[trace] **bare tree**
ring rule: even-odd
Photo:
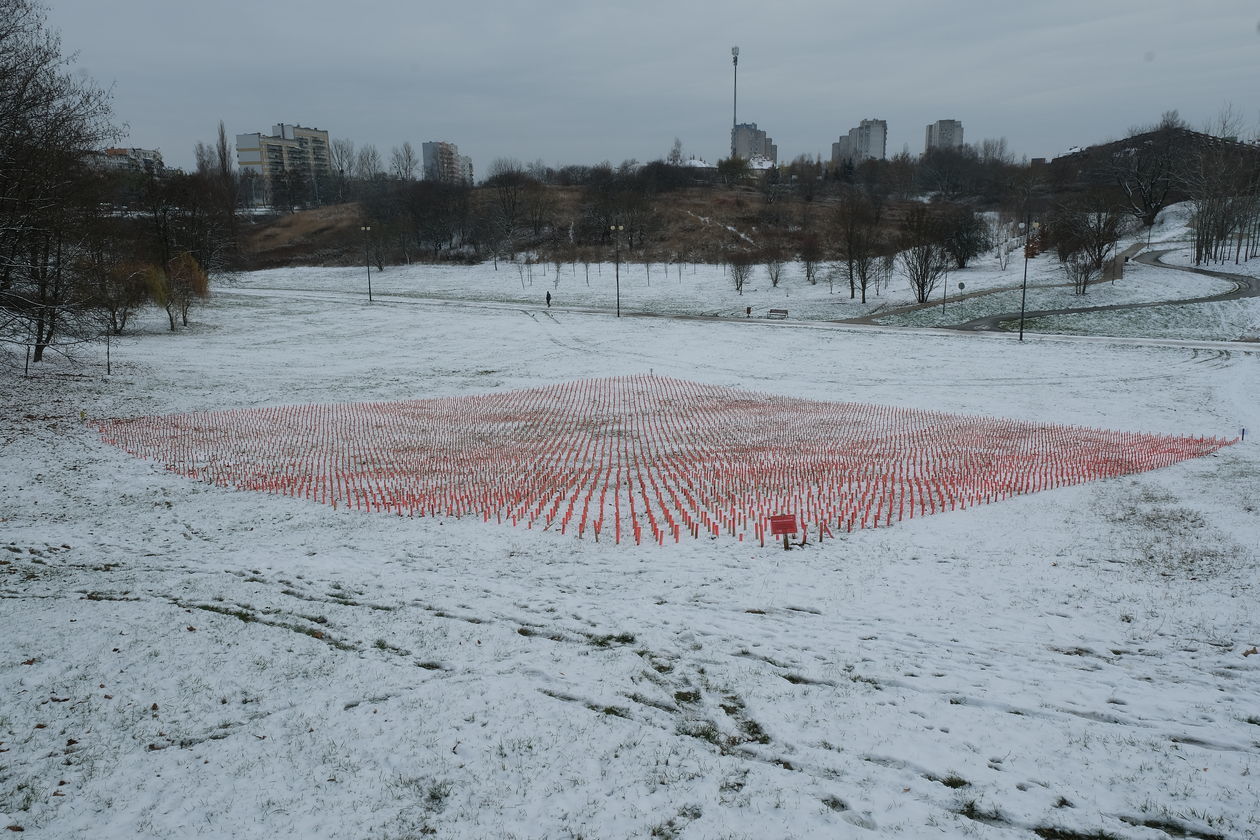
[[[89,152],[113,136],[108,95],[88,79],[72,72],[56,34],[47,29],[45,9],[35,0],[0,0],[0,341],[32,347],[34,362],[42,359],[44,350],[62,340],[90,340],[102,332],[91,295],[85,292],[74,271],[84,219],[99,211],[100,196],[93,196],[83,168]]]
[[[556,210],[556,204],[552,190],[546,185],[532,178],[524,184],[523,197],[525,213],[529,225],[535,237],[541,236],[544,230],[552,222],[552,217]]]
[[[989,221],[988,237],[998,261],[1000,270],[1006,271],[1009,263],[1009,258],[1015,247],[1017,224],[1011,216],[1001,213]]]
[[[876,277],[875,266],[880,253],[885,247],[881,233],[881,208],[856,188],[849,188],[843,192],[836,211],[837,249],[843,261],[852,299],[861,294],[861,303],[866,303],[868,290]]]
[[[917,175],[921,189],[934,193],[945,200],[954,201],[964,196],[977,194],[982,187],[983,173],[975,150],[969,146],[956,147],[937,147],[927,150],[918,162]]]
[[[195,148],[197,164],[197,176],[206,191],[205,204],[207,211],[217,214],[226,232],[228,241],[234,243],[236,236],[239,185],[234,171],[231,151],[224,122],[220,119],[217,129],[217,138],[213,146],[198,142]]]
[[[820,263],[823,257],[822,245],[817,235],[809,233],[802,238],[799,250],[799,257],[801,261],[806,281],[811,285],[817,285]]]
[[[403,208],[406,219],[404,224],[409,225],[417,244],[431,250],[433,257],[437,258],[443,249],[451,250],[461,245],[469,225],[470,203],[470,189],[466,184],[424,180],[407,185],[403,193]]]
[[[1014,163],[1014,158],[1008,149],[1006,137],[999,138],[985,138],[976,147],[976,152],[982,164],[995,164],[1010,165]]]
[[[1194,251],[1196,264],[1226,261],[1232,253],[1236,263],[1255,254],[1260,233],[1260,155],[1255,144],[1237,142],[1244,128],[1242,117],[1227,103],[1207,126],[1207,134],[1196,135],[1199,142],[1182,166],[1180,184],[1190,198],[1194,223]]]
[[[1236,262],[1240,261],[1247,239],[1254,243],[1260,214],[1260,171],[1255,152],[1239,144],[1222,144],[1202,148],[1183,168],[1182,183],[1190,198],[1194,223],[1194,254],[1196,264],[1226,261],[1232,252]],[[1249,257],[1254,246],[1247,247]]]
[[[543,161],[540,157],[524,167],[524,171],[533,179],[542,183],[552,183],[555,177],[556,172]]]
[[[196,170],[199,174],[208,175],[214,171],[215,167],[215,155],[214,151],[210,145],[199,141],[195,144],[194,151],[194,158]]]
[[[1108,193],[1098,190],[1093,190],[1060,203],[1055,209],[1050,220],[1050,238],[1057,245],[1064,242],[1071,253],[1081,252],[1088,258],[1095,268],[1100,270],[1119,238],[1127,232],[1126,217],[1124,212]]]
[[[122,335],[132,315],[148,302],[147,266],[135,258],[131,220],[119,218],[110,214],[99,214],[96,218],[88,220],[80,235],[74,261],[74,269],[94,305],[101,311],[108,331],[114,335]]]
[[[208,276],[189,251],[183,251],[176,254],[166,265],[149,267],[150,296],[167,312],[170,331],[175,331],[177,315],[183,326],[188,326],[188,313],[195,299],[209,296]]]
[[[226,270],[234,247],[229,220],[223,215],[214,190],[213,177],[200,174],[181,175],[150,179],[141,198],[148,217],[148,235],[136,250],[148,267],[147,279],[152,299],[167,311],[171,331],[177,329],[177,319],[186,326],[191,305],[209,295],[208,274]]]
[[[763,250],[762,257],[763,263],[766,269],[772,287],[777,288],[782,278],[785,262],[782,252],[778,248],[771,246]]]
[[[401,147],[393,147],[391,154],[391,173],[400,180],[409,181],[415,180],[415,176],[420,163],[409,141],[405,141]]]
[[[745,286],[751,275],[753,261],[751,255],[742,250],[736,250],[729,256],[729,262],[731,277],[737,292],[742,295]]]
[[[1087,293],[1087,288],[1101,273],[1087,254],[1080,250],[1074,251],[1069,250],[1070,246],[1056,248],[1056,253],[1061,267],[1072,283],[1074,294],[1083,295]]]
[[[898,260],[909,282],[917,303],[926,303],[939,282],[949,274],[951,262],[950,257],[943,245],[937,223],[928,209],[922,205],[916,205],[907,211],[902,227]]]
[[[917,170],[917,164],[908,151],[904,149],[889,160],[887,165],[886,182],[889,195],[896,198],[908,198],[913,191]]]
[[[345,200],[350,179],[354,176],[356,161],[355,143],[351,140],[343,138],[334,138],[329,146],[330,162],[339,202]]]
[[[525,172],[518,160],[501,158],[492,162],[485,184],[492,189],[497,200],[496,209],[503,239],[509,244],[509,249],[514,249],[515,245],[514,235],[521,220],[527,191],[536,181]]]
[[[378,179],[383,173],[381,157],[375,146],[371,144],[365,144],[358,152],[355,159],[354,173],[356,178],[363,181],[370,181]]]
[[[675,136],[671,150],[666,160],[667,163],[673,166],[681,166],[683,162],[683,145],[680,139]]]
[[[334,138],[330,145],[330,161],[333,169],[339,173],[348,177],[353,174],[356,159],[355,144],[353,140],[342,138]]]
[[[1126,210],[1148,228],[1153,226],[1159,213],[1171,203],[1188,147],[1188,127],[1175,110],[1166,112],[1155,126],[1137,127],[1130,129],[1130,137],[1118,144],[1110,144],[1102,148],[1097,166],[1103,178],[1116,184],[1126,198]]]
[[[983,219],[970,207],[963,205],[950,205],[938,211],[938,221],[942,245],[954,260],[958,269],[965,268],[969,261],[983,252],[990,246],[988,229]]]
[[[873,288],[876,295],[880,294],[882,289],[887,288],[895,271],[897,255],[894,251],[882,255],[875,261],[873,269]]]

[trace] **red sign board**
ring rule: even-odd
[[[798,531],[796,515],[775,515],[769,517],[770,527],[771,534],[775,536],[782,535],[794,534]]]

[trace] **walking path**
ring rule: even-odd
[[[1227,292],[1193,298],[1029,311],[1024,312],[1025,321],[1039,317],[1223,301],[1260,296],[1260,279],[1233,273],[1163,263],[1159,258],[1177,249],[1164,249],[1137,255],[1134,259],[1145,264],[1171,270],[1186,271],[1226,280],[1234,284],[1234,288]],[[845,326],[897,331],[909,328],[880,323],[877,319],[940,304],[932,303],[885,310],[857,318],[820,321],[774,321],[761,318],[724,318],[708,314],[623,312],[623,317],[683,320],[735,322],[779,327],[824,329]],[[437,295],[377,295],[378,303],[384,305],[411,304],[527,311],[519,302],[464,299]],[[981,317],[957,324],[926,328],[915,328],[926,332],[1005,333],[1004,324],[1019,321],[1020,313],[1016,312]],[[348,293],[336,291],[225,288],[217,291],[232,294],[257,297],[282,297],[318,300],[344,300]],[[611,310],[605,307],[587,306],[565,306],[558,311],[565,313],[608,314]],[[1187,341],[1159,339],[1145,341],[1166,345],[1202,347],[1207,345],[1222,346],[1222,342]],[[954,301],[1011,291],[1011,286],[954,296]],[[1095,340],[1116,340],[1108,337],[1038,335],[1045,339]],[[1145,246],[1139,243],[1124,251],[1121,256],[1131,256]],[[1036,288],[1048,288],[1064,284],[1039,284]],[[551,318],[551,311],[543,311]]]
[[[1147,308],[1175,305],[1184,305],[1232,300],[1260,296],[1260,279],[1238,274],[1185,266],[1176,266],[1163,263],[1159,258],[1175,249],[1165,249],[1135,256],[1136,261],[1149,265],[1172,270],[1186,271],[1226,280],[1234,284],[1234,289],[1227,292],[1199,297],[1119,304],[1073,307],[1044,310],[1026,311],[1023,315],[1025,321],[1040,317]],[[978,331],[1003,331],[1003,324],[1020,320],[1020,312],[1014,312],[981,317],[947,327],[951,329]],[[1128,250],[1140,249],[1139,244]]]
[[[1104,311],[1147,308],[1172,305],[1183,305],[1230,300],[1260,296],[1260,279],[1244,275],[1185,266],[1168,265],[1160,260],[1162,256],[1177,249],[1167,249],[1138,254],[1146,245],[1135,243],[1120,254],[1148,265],[1174,270],[1186,271],[1226,280],[1235,284],[1233,289],[1227,292],[1191,298],[1026,311],[1023,316],[1026,321],[1038,317],[1060,315],[1081,314]],[[1020,320],[1020,313],[1016,311],[985,316],[952,325],[942,325],[937,328],[970,331],[1006,331],[1002,325]],[[859,317],[841,320],[836,323],[878,326],[888,326],[880,321],[890,316],[906,314],[923,309],[939,306],[935,301],[876,311]],[[955,302],[1012,291],[1012,287],[1001,287],[954,295],[951,300]],[[1034,288],[1051,288],[1072,285],[1066,282],[1055,284],[1037,284]]]

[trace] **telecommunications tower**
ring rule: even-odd
[[[732,46],[731,51],[733,66],[733,116],[731,138],[731,158],[735,156],[736,141],[737,109],[737,73],[739,53],[739,46]]]

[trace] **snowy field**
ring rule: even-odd
[[[648,315],[697,315],[744,318],[749,307],[753,318],[765,318],[771,309],[788,309],[790,320],[838,320],[867,316],[916,304],[910,286],[898,268],[888,283],[868,289],[867,304],[851,297],[843,265],[825,264],[815,284],[807,283],[800,263],[787,263],[778,286],[772,285],[764,266],[754,266],[742,294],[735,289],[726,266],[701,264],[575,263],[528,263],[516,262],[485,263],[473,266],[432,265],[388,266],[383,273],[371,267],[372,296],[544,305],[550,291],[553,309],[615,309],[619,285],[622,313]],[[1230,284],[1188,274],[1153,269],[1149,275],[1128,283],[1100,286],[1083,302],[1071,293],[1066,277],[1052,256],[1044,255],[1031,261],[1029,268],[1030,308],[1142,301],[1225,291]],[[986,290],[1015,289],[996,296],[1007,309],[1018,310],[1024,263],[1013,256],[1004,271],[992,255],[978,258],[972,266],[948,274],[948,285],[933,293],[936,306],[918,318],[895,318],[892,323],[932,326],[941,323],[939,303],[943,292],[947,297],[948,324],[989,313],[981,310],[962,318],[963,308],[988,300],[988,296],[966,304],[956,302],[959,281],[968,293]],[[310,267],[253,272],[241,280],[243,288],[261,291],[283,290],[368,295],[368,268]]]
[[[1088,287],[1085,295],[1076,295],[1051,257],[1043,256],[1037,260],[1036,270],[1030,269],[1030,287],[1027,294],[1026,311],[1031,311],[1183,299],[1231,292],[1235,285],[1225,280],[1186,272],[1177,272],[1133,262],[1126,267],[1125,276],[1115,281],[1101,282]],[[947,296],[943,305],[939,294],[933,298],[936,305],[900,315],[881,318],[879,323],[902,326],[945,326],[991,315],[1019,312],[1021,301],[1020,277],[1011,278],[1009,269],[1004,278],[1011,287],[999,292],[958,300]],[[957,295],[955,275],[950,275],[951,287]],[[1001,273],[978,268],[977,273]],[[957,278],[965,277],[964,272],[958,272]],[[1023,264],[1022,258],[1019,263],[1021,273]],[[1045,332],[1060,332],[1046,328]]]
[[[571,312],[616,310],[619,292],[622,313],[647,316],[768,317],[771,310],[787,310],[790,321],[834,321],[868,317],[888,326],[941,327],[1020,310],[1025,267],[1021,247],[1012,254],[1004,270],[992,252],[976,258],[966,269],[951,271],[931,296],[931,306],[917,306],[910,285],[898,266],[887,282],[869,288],[866,303],[851,297],[843,264],[824,263],[814,284],[807,283],[801,263],[786,263],[778,286],[773,285],[764,266],[754,266],[742,294],[735,289],[727,267],[684,263],[564,263],[530,263],[524,254],[514,261],[465,266],[390,266],[383,272],[370,268],[372,298],[400,301],[456,301],[545,307],[549,292],[553,309]],[[1260,297],[1224,304],[1208,303],[1182,308],[1160,308],[1029,319],[1025,329],[1046,333],[1208,340],[1252,340],[1260,338]],[[1210,296],[1234,289],[1228,280],[1130,262],[1122,279],[1092,284],[1085,295],[1076,295],[1055,256],[1047,252],[1028,262],[1026,311],[1119,305]],[[369,268],[312,267],[261,271],[242,277],[236,291],[264,296],[282,290],[314,298],[368,296]],[[1190,265],[1185,210],[1178,205],[1156,226],[1150,250],[1169,252],[1164,260],[1171,265]],[[1211,266],[1223,272],[1254,273],[1260,265],[1256,262]],[[1118,251],[1148,237],[1122,239]]]
[[[337,269],[278,270],[241,277],[194,313],[195,327],[170,335],[156,316],[111,347],[113,376],[93,348],[74,365],[54,359],[23,380],[12,359],[0,377],[0,629],[0,824],[34,837],[511,838],[1120,837],[1252,838],[1260,834],[1260,656],[1247,655],[1260,643],[1260,457],[1251,438],[1260,427],[1260,366],[1251,344],[963,334],[749,320],[624,317],[566,308],[609,305],[606,265],[598,299],[577,300],[583,273],[531,285],[510,266],[375,271],[370,305],[364,275]],[[723,538],[635,547],[473,521],[368,514],[186,480],[101,442],[91,420],[186,411],[461,396],[644,373],[812,400],[849,401],[1111,429],[1233,438],[1247,426],[1247,441],[1171,467],[903,522],[786,552]],[[709,268],[652,275],[652,294],[673,302]],[[742,315],[744,300],[699,290],[677,305]],[[810,299],[798,280],[786,309],[850,310],[822,289]],[[747,304],[764,313],[789,291],[764,289]],[[649,308],[646,278],[631,286],[631,312]]]

